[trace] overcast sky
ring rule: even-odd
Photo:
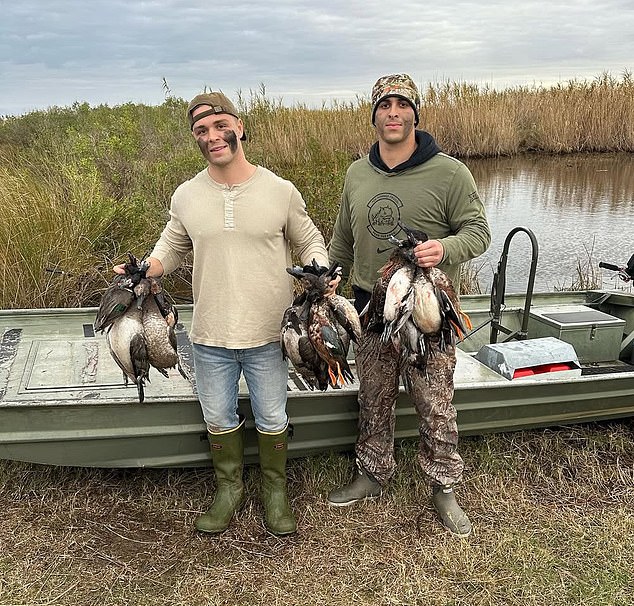
[[[0,115],[17,115],[36,109],[71,105],[74,101],[113,105],[129,102],[160,104],[164,99],[163,78],[174,96],[188,99],[205,88],[218,89],[233,97],[239,89],[247,97],[263,83],[267,95],[290,105],[298,101],[316,107],[333,99],[346,101],[369,96],[372,85],[380,75],[407,71],[421,87],[443,81],[460,81],[501,88],[522,84],[549,85],[561,81],[591,79],[606,71],[616,77],[634,69],[634,0],[486,0],[429,2],[409,0],[382,3],[374,0],[237,0],[232,2],[201,0],[0,0]]]

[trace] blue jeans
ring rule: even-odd
[[[209,346],[193,343],[193,352],[197,389],[204,419],[210,433],[220,433],[237,427],[239,423],[238,410],[238,390],[240,375],[244,373],[257,429],[265,433],[278,433],[284,430],[289,422],[286,412],[288,369],[287,363],[283,358],[280,343],[274,342],[259,347],[240,349],[229,349]]]

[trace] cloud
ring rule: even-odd
[[[256,89],[263,83],[271,95],[318,105],[332,97],[344,100],[366,95],[380,74],[406,70],[419,84],[441,80],[463,80],[500,85],[592,77],[606,70],[618,72],[631,68],[634,55],[634,10],[628,0],[580,0],[573,5],[566,1],[524,0],[521,4],[498,1],[451,1],[431,6],[408,0],[391,5],[374,0],[346,2],[293,0],[208,3],[201,0],[156,0],[152,1],[104,0],[83,1],[75,0],[24,0],[6,4],[0,24],[0,114],[13,114],[54,105],[68,105],[76,101],[115,104],[127,102],[160,103],[163,99],[162,78],[166,78],[173,93],[187,99],[207,85],[231,93]]]

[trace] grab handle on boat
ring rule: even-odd
[[[536,237],[530,229],[522,227],[515,227],[510,231],[505,240],[502,253],[494,277],[491,292],[491,303],[490,310],[491,320],[490,343],[496,343],[500,331],[509,336],[504,341],[513,339],[524,340],[527,336],[527,331],[538,258],[538,245]],[[508,252],[512,238],[517,232],[523,232],[527,234],[531,242],[532,248],[532,254],[521,327],[519,331],[513,332],[501,324],[501,319],[506,286],[506,269],[508,258]]]
[[[622,268],[616,265],[609,263],[603,262],[599,262],[598,264],[599,268],[602,268],[607,269],[613,271],[617,271],[617,272],[622,270]]]
[[[599,268],[603,268],[612,271],[617,272],[618,277],[623,281],[627,282],[634,279],[634,256],[633,254],[628,262],[627,266],[623,267],[614,264],[603,262],[598,263]]]

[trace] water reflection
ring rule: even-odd
[[[535,234],[540,245],[535,290],[548,291],[568,286],[577,279],[579,267],[583,273],[589,263],[597,273],[602,272],[605,287],[622,287],[623,283],[617,280],[608,272],[597,268],[599,260],[623,265],[634,252],[634,154],[588,154],[565,156],[534,155],[510,158],[467,160],[486,206],[493,236],[490,250],[475,261],[476,265],[484,264],[479,276],[481,284],[489,293],[493,271],[497,265],[506,235],[516,226],[529,227]],[[525,291],[531,258],[531,246],[527,235],[520,233],[512,239],[507,266],[507,293]]]

